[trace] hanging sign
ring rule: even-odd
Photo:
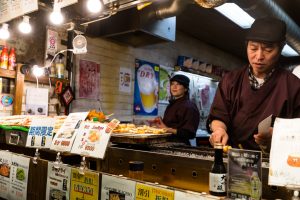
[[[52,141],[53,131],[55,124],[55,120],[54,118],[50,118],[44,117],[46,118],[34,118],[29,129],[26,143],[26,147],[39,148],[50,148],[51,143]]]
[[[290,119],[276,118],[274,125],[272,139],[272,144],[270,154],[270,161],[268,185],[272,185],[281,186],[286,186],[290,187],[297,186],[299,189],[300,181],[300,144],[299,146],[300,138],[300,118]]]
[[[135,200],[135,188],[136,182],[131,180],[127,180],[123,178],[103,174],[102,176],[101,193],[101,199],[104,200],[118,199],[129,200]]]
[[[70,196],[70,185],[71,167],[61,164],[57,167],[55,163],[51,162],[48,162],[48,168],[47,183],[46,196],[46,200],[59,199],[69,200],[70,199],[69,194]]]
[[[27,200],[27,194],[28,178],[29,166],[30,162],[30,158],[19,155],[12,154],[11,161],[12,162],[11,169],[10,182],[10,186],[9,199]]]
[[[51,148],[50,146],[51,149],[56,151],[67,152],[71,151],[71,148],[76,135],[76,131],[79,127],[81,122],[87,118],[88,112],[81,112],[77,113],[70,113],[59,130],[56,134],[52,141]]]
[[[77,131],[76,138],[73,145],[71,152],[71,153],[80,154],[80,155],[92,157],[99,158],[103,159],[107,148],[112,130],[119,124],[118,120],[115,119],[111,121],[113,122],[107,123],[101,123],[83,122],[80,127]]]
[[[174,200],[174,190],[171,190],[154,186],[144,184],[140,183],[137,183],[136,186],[136,200],[152,200],[163,199]]]
[[[94,200],[98,200],[99,192],[99,173],[94,172],[90,171],[84,171],[84,175],[80,173],[79,169],[72,168],[71,175],[71,186],[70,199],[75,199]]]
[[[227,182],[228,186],[227,185],[228,190],[227,193],[229,198],[232,199],[258,200],[261,199],[262,190],[261,167],[261,151],[256,151],[237,149],[230,149],[228,155],[228,178]]]

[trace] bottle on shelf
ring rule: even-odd
[[[261,190],[262,190],[261,186],[261,182],[257,172],[255,170],[252,174],[251,179],[251,198],[254,200],[260,200],[261,198]]]
[[[56,60],[56,65],[55,63],[56,68],[56,72],[57,78],[64,78],[64,71],[65,71],[63,54],[60,54]]]
[[[135,179],[138,180],[143,180],[144,163],[145,162],[139,161],[130,161],[129,164],[129,175],[128,173],[129,178]]]
[[[0,68],[7,69],[8,69],[8,51],[6,46],[4,46],[1,53],[0,60]]]
[[[214,158],[214,162],[212,166],[211,170],[209,174],[209,191],[211,195],[220,196],[226,196],[226,179],[227,173],[223,160],[223,145],[220,143],[215,143],[214,146],[215,153]]]
[[[16,68],[16,58],[15,49],[13,48],[11,48],[8,58],[8,69],[11,70],[15,70]]]

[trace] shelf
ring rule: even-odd
[[[50,77],[51,83],[52,84],[54,85],[57,81],[61,81],[64,85],[67,85],[71,82],[67,79],[64,79],[52,77]],[[38,80],[39,84],[48,84],[49,86],[49,77],[48,77],[42,76],[44,77],[39,77]],[[30,75],[26,75],[25,77],[25,81],[32,82],[36,83],[34,82],[36,82],[36,78],[34,76]]]
[[[16,71],[14,70],[9,70],[0,68],[0,77],[11,78],[13,79],[16,78]]]

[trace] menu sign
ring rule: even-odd
[[[276,118],[273,131],[271,151],[270,152],[270,156],[269,181],[269,185],[286,186],[292,187],[296,185],[299,187],[300,183],[300,144],[299,146],[300,138],[300,118],[288,119]]]
[[[0,0],[0,23],[8,22],[9,21],[15,18],[26,14],[34,11],[38,10],[38,0],[15,0],[11,1],[5,0]]]
[[[59,199],[69,200],[70,189],[70,185],[71,167],[62,164],[58,167],[52,162],[48,162],[48,168],[47,183],[46,200]]]
[[[72,168],[71,177],[71,190],[70,199],[75,199],[94,200],[98,200],[99,190],[99,174],[91,171],[84,171],[84,174],[80,174],[79,169]]]
[[[172,190],[161,188],[144,184],[140,183],[137,183],[136,186],[136,200],[155,200],[159,199],[174,200],[174,191]]]
[[[50,147],[52,140],[53,131],[55,124],[55,119],[53,118],[37,118],[33,119],[29,130],[28,133],[26,144],[26,147],[41,148],[50,148]]]
[[[71,153],[79,154],[84,156],[88,156],[103,159],[105,155],[106,149],[110,138],[111,132],[119,123],[119,121],[115,119],[112,122],[104,124],[105,123],[97,123],[83,122],[80,127],[77,131],[76,139],[75,140],[72,148]]]
[[[27,193],[28,177],[30,158],[25,157],[23,156],[12,154],[11,160],[12,164],[11,166],[10,181],[10,186],[9,199],[27,200]]]
[[[227,194],[230,199],[258,200],[261,199],[262,188],[261,179],[261,158],[262,156],[260,151],[256,151],[236,149],[230,149],[228,155],[228,181],[227,179],[228,190]]]
[[[115,199],[124,200],[135,200],[135,188],[136,182],[131,180],[126,180],[126,179],[108,175],[103,174],[102,177],[101,195],[101,199],[104,200],[111,200]]]
[[[88,114],[88,112],[81,112],[77,113],[70,113],[64,122],[62,126],[56,134],[53,140],[52,139],[51,149],[56,151],[67,152],[71,151],[71,148],[73,144],[76,134],[75,130],[79,128],[81,121],[85,120]]]
[[[11,155],[13,155],[9,152],[4,151],[0,151],[0,197],[6,199],[8,199],[9,195],[10,184],[10,180],[11,162]]]

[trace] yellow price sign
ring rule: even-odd
[[[174,200],[174,191],[157,187],[152,186],[139,183],[137,183],[136,186],[136,200]]]

